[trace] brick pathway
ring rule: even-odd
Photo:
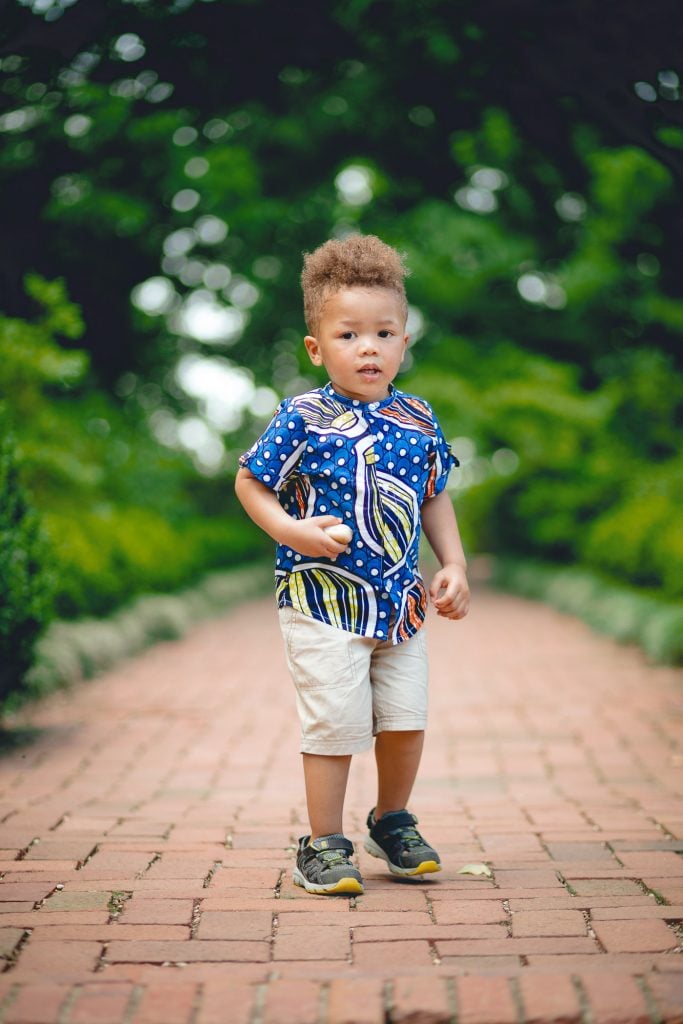
[[[613,1024],[683,1022],[683,968],[679,923],[683,918],[683,809],[681,801],[683,693],[675,670],[647,666],[639,653],[594,635],[581,624],[540,605],[481,590],[469,619],[460,625],[431,620],[432,708],[427,750],[413,804],[425,833],[440,849],[446,868],[435,880],[413,883],[394,879],[360,849],[367,894],[357,899],[309,897],[291,884],[294,839],[303,831],[304,808],[293,704],[271,601],[253,603],[175,643],[161,645],[101,678],[31,709],[21,721],[39,730],[38,738],[0,760],[2,947],[7,969],[0,976],[0,1024],[541,1024]],[[358,840],[373,796],[372,754],[354,759],[347,808],[347,833]],[[458,874],[464,864],[486,861],[493,879]]]

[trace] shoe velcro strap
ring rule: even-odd
[[[407,828],[414,829],[417,820],[409,811],[402,811],[400,812],[395,812],[385,815],[372,826],[371,832],[375,838],[382,838],[402,829]]]
[[[354,853],[354,848],[352,842],[345,838],[341,837],[322,837],[309,844],[308,849],[316,852],[324,852],[330,850],[342,850],[350,855]]]

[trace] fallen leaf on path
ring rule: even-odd
[[[457,873],[462,874],[467,874],[481,876],[492,877],[492,872],[486,863],[474,863],[472,864],[467,864],[460,868]]]

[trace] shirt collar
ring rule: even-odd
[[[334,388],[330,381],[322,389],[325,394],[344,405],[350,408],[370,409],[374,410],[383,408],[391,403],[398,393],[397,389],[391,384],[389,384],[389,393],[387,397],[379,401],[365,402],[339,394]]]

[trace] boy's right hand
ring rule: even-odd
[[[279,543],[303,555],[329,558],[334,559],[346,549],[348,545],[336,541],[325,532],[325,528],[343,522],[338,516],[322,515],[299,520],[291,519],[285,532],[277,538]]]

